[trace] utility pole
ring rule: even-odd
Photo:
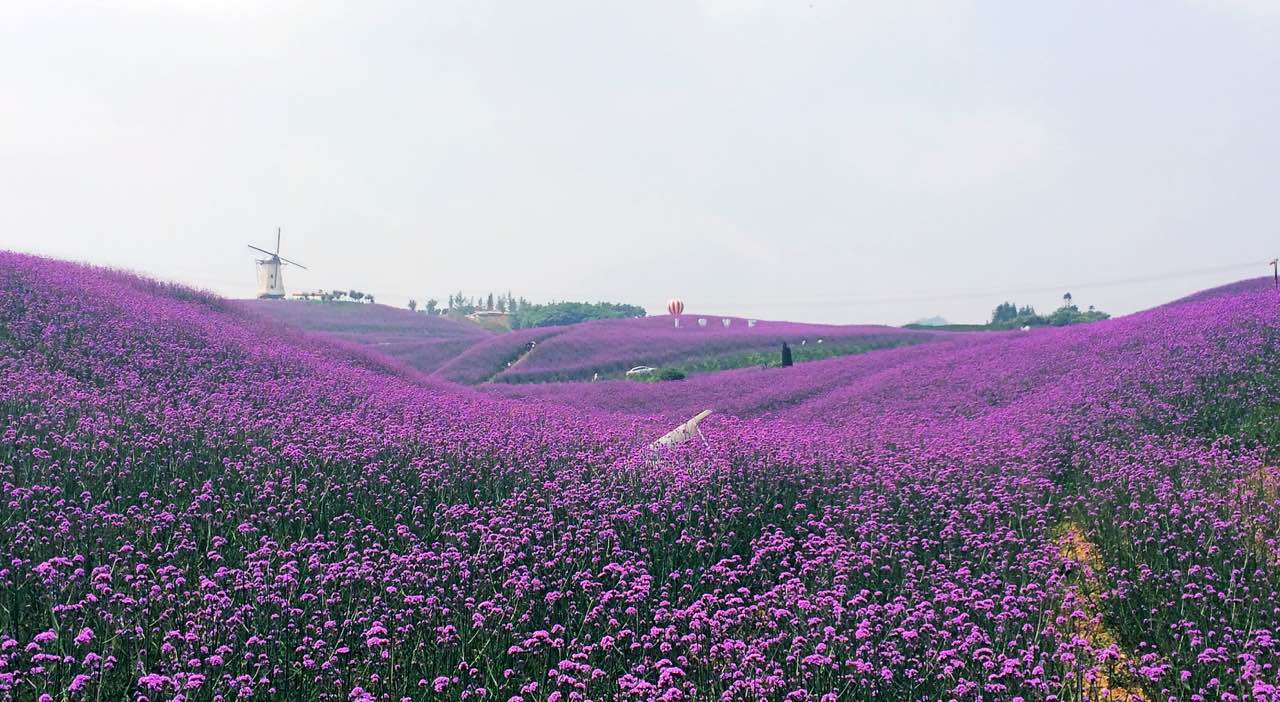
[[[1273,276],[1276,288],[1280,290],[1280,258],[1272,260],[1270,263],[1273,268]]]

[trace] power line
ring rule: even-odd
[[[1059,292],[1071,290],[1111,287],[1192,277],[1214,273],[1222,273],[1260,267],[1261,262],[1253,262],[1179,271],[1154,275],[1027,288],[994,290],[981,292],[954,293],[924,296],[830,299],[805,301],[799,300],[773,301],[753,303],[734,302],[728,303],[714,301],[699,303],[712,306],[730,304],[741,307],[788,306],[837,306],[867,304],[898,304],[948,301],[962,299],[989,299],[1005,296]]]
[[[963,299],[987,299],[1004,296],[1062,292],[1070,290],[1083,290],[1193,277],[1210,274],[1254,269],[1270,263],[1251,262],[1176,271],[1153,275],[1031,287],[921,296],[852,298],[812,300],[788,300],[755,302],[729,301],[698,301],[701,306],[761,307],[770,306],[834,306],[868,304],[901,304],[945,301]],[[403,295],[414,297],[413,293],[382,288],[380,294],[388,297]]]

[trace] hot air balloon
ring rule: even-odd
[[[684,309],[684,302],[678,298],[674,298],[668,301],[667,308],[668,313],[674,318],[674,326],[679,327],[679,317]]]

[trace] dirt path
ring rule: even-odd
[[[1081,699],[1091,702],[1147,702],[1148,698],[1132,679],[1133,659],[1119,644],[1114,635],[1102,621],[1100,593],[1104,584],[1101,580],[1105,567],[1096,545],[1090,541],[1080,525],[1069,521],[1060,525],[1056,544],[1062,557],[1071,565],[1070,587],[1062,605],[1060,616],[1068,621],[1069,633],[1088,644],[1083,654],[1092,657],[1098,671],[1096,678],[1089,680],[1079,680]],[[1113,652],[1114,660],[1107,660],[1107,652]]]
[[[530,342],[532,346],[527,344],[517,357],[505,366],[501,368],[484,380],[477,384],[481,385],[492,383],[499,376],[523,362],[537,348],[537,344],[544,342],[559,335],[557,334],[552,334],[540,340]]]

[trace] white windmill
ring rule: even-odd
[[[281,231],[277,227],[277,242],[274,253],[249,244],[250,249],[266,254],[269,258],[257,259],[258,299],[281,299],[285,297],[286,293],[282,282],[281,267],[287,264],[292,264],[306,271],[306,266],[279,256]]]

